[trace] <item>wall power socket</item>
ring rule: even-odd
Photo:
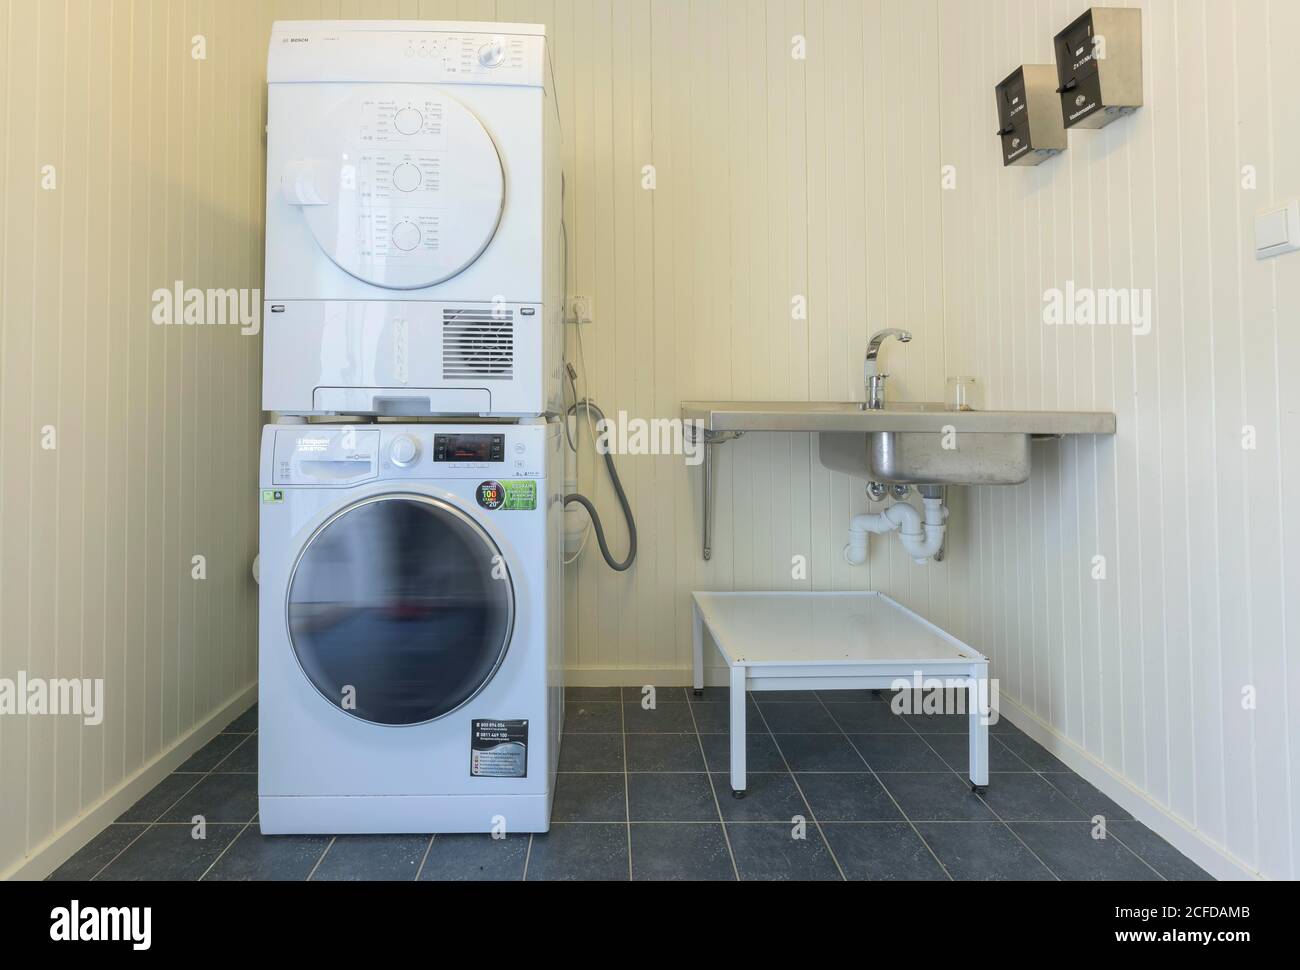
[[[569,296],[567,302],[565,316],[567,322],[579,324],[589,324],[593,322],[593,299],[588,296]]]

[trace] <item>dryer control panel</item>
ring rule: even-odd
[[[413,479],[540,479],[545,478],[547,425],[491,425],[394,424],[386,425],[307,425],[275,428],[273,484],[352,487],[370,481]]]
[[[371,82],[478,83],[542,87],[545,78],[545,29],[538,25],[494,23],[281,21],[273,25],[268,61],[268,82]]]

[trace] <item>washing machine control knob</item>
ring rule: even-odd
[[[400,435],[393,440],[390,446],[390,458],[394,465],[405,467],[412,465],[419,459],[421,449],[419,441],[411,435]]]

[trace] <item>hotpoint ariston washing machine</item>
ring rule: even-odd
[[[562,465],[560,424],[539,421],[517,424],[333,424],[269,426],[264,431],[261,456],[259,810],[265,834],[544,831],[549,825],[563,713],[561,626]]]
[[[561,137],[544,26],[406,21],[275,22],[269,49],[263,409],[290,415],[536,415],[561,411],[562,323]]]

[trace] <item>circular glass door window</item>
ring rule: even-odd
[[[490,682],[508,650],[513,623],[514,591],[498,547],[476,522],[452,506],[428,497],[397,495],[368,500],[346,509],[323,524],[306,543],[289,582],[287,620],[292,648],[305,675],[328,702],[356,718],[383,725],[413,725],[440,718],[464,705]]]

